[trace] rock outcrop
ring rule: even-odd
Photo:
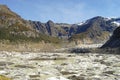
[[[113,33],[112,37],[101,47],[103,48],[120,48],[120,27],[118,27]]]
[[[57,30],[54,22],[50,20],[46,23],[42,23],[38,21],[29,21],[29,22],[34,28],[35,29],[40,33],[50,36],[57,37],[58,35],[58,30]]]

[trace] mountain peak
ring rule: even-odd
[[[47,23],[54,23],[52,20],[48,20]]]
[[[54,22],[51,20],[50,19],[47,23],[48,26],[54,26]]]
[[[101,16],[100,16],[96,16],[93,18],[105,18]]]
[[[0,8],[9,8],[5,5],[4,5],[0,4]]]
[[[13,17],[21,17],[14,12],[9,9],[6,5],[1,5],[0,3],[0,16]]]
[[[0,3],[0,11],[4,12],[2,11],[6,12],[11,10],[5,5],[1,5]]]
[[[101,16],[97,16],[95,17],[94,17],[90,20],[101,19],[105,19],[105,18]]]

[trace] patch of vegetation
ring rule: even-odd
[[[51,37],[46,35],[41,34],[40,33],[38,37],[27,37],[27,35],[21,34],[11,34],[9,29],[5,28],[0,28],[0,40],[9,40],[11,42],[29,42],[27,41],[32,42],[37,42],[44,41],[50,43],[58,43],[61,41],[59,39],[55,37]]]
[[[32,68],[30,69],[36,68],[32,66],[22,65],[15,65],[15,67],[20,68]]]
[[[11,79],[6,77],[2,75],[0,75],[0,80],[11,80]]]
[[[16,22],[16,23],[9,26],[9,30],[12,31],[16,32],[23,31],[29,31],[30,29],[29,28],[24,26],[25,25],[18,23],[20,22]]]

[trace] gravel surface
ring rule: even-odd
[[[98,53],[100,54],[93,53],[81,54],[77,54],[71,53],[73,54],[67,53],[41,53],[23,52],[12,52],[0,51],[0,74],[7,76],[13,79],[14,80],[120,80],[120,55],[106,54]]]

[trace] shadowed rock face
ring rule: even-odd
[[[118,27],[113,33],[112,37],[102,46],[102,48],[106,48],[107,47],[112,48],[116,48],[120,47],[120,27]]]
[[[58,32],[56,28],[55,29],[55,25],[53,21],[49,20],[45,25],[46,25],[46,29],[47,29],[49,35],[52,36],[58,36]]]
[[[120,37],[120,27],[119,27],[114,31],[113,36],[113,37],[119,39]]]

